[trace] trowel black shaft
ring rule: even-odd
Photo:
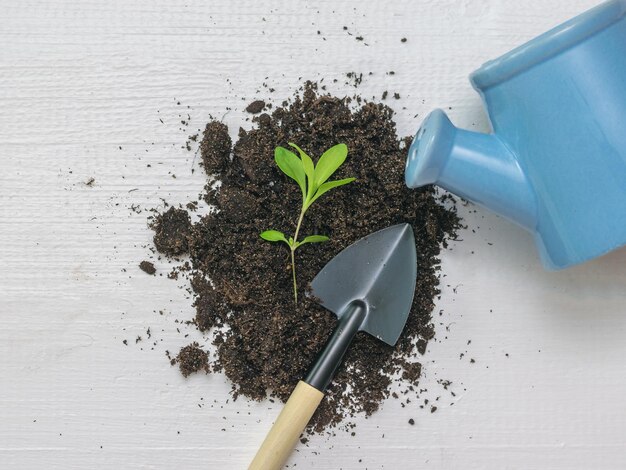
[[[367,308],[365,304],[361,301],[355,301],[346,307],[346,311],[340,317],[336,328],[324,348],[304,379],[306,383],[320,391],[324,392],[332,380],[341,363],[344,356],[354,337],[359,330],[366,316]]]

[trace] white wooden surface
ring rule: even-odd
[[[451,116],[458,125],[486,130],[486,118],[465,77],[482,63],[593,5],[595,0],[375,1],[245,1],[0,1],[0,441],[0,469],[172,469],[244,469],[280,408],[274,403],[227,402],[229,386],[221,374],[183,379],[166,361],[164,353],[201,337],[190,328],[188,339],[177,333],[175,319],[188,320],[193,314],[185,283],[142,274],[136,264],[150,256],[151,233],[146,226],[147,211],[136,215],[129,206],[159,207],[159,196],[172,203],[185,202],[199,194],[205,179],[192,154],[180,148],[188,134],[212,115],[223,116],[234,132],[246,116],[241,112],[264,81],[276,89],[275,100],[285,98],[299,85],[298,77],[341,79],[332,89],[345,94],[343,74],[352,71],[369,73],[360,89],[365,96],[398,91],[403,99],[393,101],[401,133],[412,133],[430,108],[452,106]],[[556,274],[542,271],[528,234],[483,210],[463,207],[469,228],[443,257],[444,286],[437,319],[437,342],[432,342],[424,359],[425,398],[439,399],[436,413],[390,401],[369,420],[359,419],[356,435],[316,436],[291,459],[297,468],[390,469],[626,469],[626,250],[622,250],[585,265]],[[192,125],[183,133],[178,115],[190,113]],[[447,392],[436,382],[444,378],[454,382]],[[159,259],[160,273],[165,273],[169,265]],[[83,184],[94,177],[93,188]]]

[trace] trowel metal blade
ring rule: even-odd
[[[362,301],[368,310],[359,330],[365,331],[391,345],[395,345],[407,320],[411,307],[415,290],[416,276],[416,250],[413,232],[410,224],[400,224],[378,231],[359,240],[345,249],[332,259],[318,274],[311,283],[312,295],[320,300],[322,305],[340,317],[350,303],[356,301]]]

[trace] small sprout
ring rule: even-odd
[[[262,232],[260,235],[263,239],[271,242],[282,241],[288,244],[289,244],[288,240],[285,238],[284,234],[278,231],[274,230],[269,230]]]
[[[282,232],[275,230],[268,230],[261,232],[260,237],[268,242],[285,242],[290,248],[294,294],[294,299],[296,303],[298,298],[297,291],[297,281],[295,263],[295,252],[298,247],[308,243],[320,243],[330,239],[324,235],[310,235],[298,242],[298,237],[303,218],[306,212],[316,200],[331,189],[351,183],[356,178],[347,178],[339,180],[327,181],[346,160],[348,152],[347,146],[343,144],[335,145],[323,153],[316,164],[297,144],[289,143],[292,148],[296,149],[300,156],[283,147],[275,147],[275,160],[280,170],[295,181],[301,189],[302,195],[302,206],[296,225],[294,236],[287,238]]]

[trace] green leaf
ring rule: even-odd
[[[273,242],[277,242],[281,241],[286,243],[289,244],[283,233],[275,230],[267,230],[260,233],[260,237],[265,240],[268,241]]]
[[[323,153],[318,162],[315,169],[315,183],[318,187],[328,180],[344,162],[347,158],[348,150],[346,144],[339,144],[332,147]]]
[[[298,183],[304,197],[306,197],[306,177],[302,161],[292,152],[280,146],[275,148],[275,160],[281,171]]]
[[[353,177],[349,178],[344,179],[327,182],[321,185],[311,200],[309,206],[322,195],[332,189],[336,187],[342,186],[350,183],[356,180],[356,178]]]
[[[296,244],[296,248],[304,244],[309,243],[317,243],[324,242],[329,240],[329,237],[322,235],[312,235],[306,237],[301,241]]]
[[[303,165],[304,170],[306,175],[308,179],[309,189],[309,193],[313,194],[317,186],[314,183],[314,175],[315,167],[313,161],[300,147],[295,144],[290,142],[289,145],[294,148],[299,152]]]

